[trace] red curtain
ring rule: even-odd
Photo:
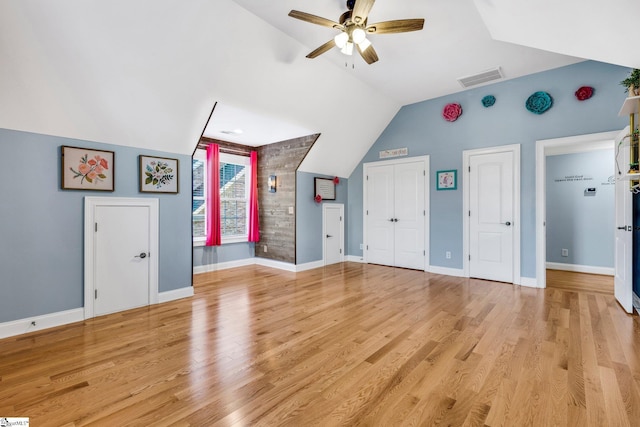
[[[257,151],[252,151],[250,155],[251,179],[250,178],[249,214],[248,221],[249,219],[248,240],[250,242],[259,242],[259,220],[258,197],[257,177],[258,167]]]
[[[206,163],[208,182],[206,200],[206,228],[207,232],[206,239],[206,246],[221,246],[221,234],[220,193],[220,162],[219,145],[215,144],[210,144],[207,148],[207,152],[206,156],[207,164]]]

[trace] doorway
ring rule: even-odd
[[[323,252],[324,266],[337,263],[344,261],[344,204],[337,204],[327,203],[323,205]]]
[[[463,151],[463,214],[465,219],[463,226],[463,267],[465,276],[510,283],[520,284],[520,145],[509,145],[482,149]]]
[[[128,198],[86,197],[85,202],[85,284],[84,288],[85,302],[85,318],[126,310],[158,302],[158,215],[159,204],[158,199],[144,198]]]
[[[547,285],[547,276],[546,272],[547,262],[547,195],[546,187],[547,165],[547,156],[562,153],[576,153],[613,147],[615,140],[619,133],[618,131],[608,132],[545,140],[536,141],[536,277],[537,287],[544,289]]]

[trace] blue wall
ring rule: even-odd
[[[340,178],[340,182],[336,187],[336,200],[317,203],[314,200],[314,177],[327,178],[334,178],[331,176],[301,172],[297,172],[296,181],[296,264],[302,264],[310,262],[319,261],[323,259],[322,226],[323,203],[339,203],[344,204],[345,215],[348,219],[348,180],[345,178]],[[348,225],[345,220],[345,248],[348,248]]]
[[[628,117],[618,117],[618,112],[626,96],[624,89],[618,84],[629,74],[629,69],[609,64],[588,61],[406,106],[402,108],[349,177],[348,255],[363,256],[359,246],[362,239],[362,162],[378,161],[378,151],[408,146],[411,156],[430,155],[430,171],[453,169],[461,170],[463,150],[513,144],[521,144],[521,274],[525,277],[535,277],[535,141],[539,140],[623,129],[628,121]],[[431,213],[430,234],[430,265],[462,269],[463,226],[462,207],[462,178],[456,191],[435,191],[435,179],[431,179],[430,198]],[[553,107],[541,116],[525,110],[525,100],[535,91],[547,91],[553,98]],[[446,122],[441,115],[443,107],[452,101],[462,104],[463,114],[456,122]],[[583,84],[596,88],[593,98],[579,103],[573,93]],[[493,107],[484,108],[480,100],[487,94],[493,95],[498,99]],[[452,250],[452,259],[445,259],[445,250]]]
[[[547,235],[547,262],[614,268],[614,198],[615,194],[614,175],[614,149],[550,156],[546,157]],[[585,196],[585,188],[596,188],[595,196]],[[563,257],[561,253],[562,248],[568,249],[568,257]]]
[[[84,307],[83,256],[84,196],[117,197],[156,197],[160,200],[159,273],[159,288],[161,292],[191,286],[191,161],[190,156],[151,151],[65,138],[0,129],[0,323],[14,320]],[[60,189],[60,145],[66,145],[115,151],[115,192],[74,191]],[[141,194],[138,190],[138,154],[145,154],[178,158],[180,163],[179,194]]]
[[[194,255],[193,260],[193,266],[196,267],[227,262],[249,259],[253,258],[255,254],[255,243],[243,242],[238,243],[227,243],[220,246],[207,247],[205,246],[194,246],[193,251]]]

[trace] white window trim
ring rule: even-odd
[[[246,156],[242,156],[225,153],[220,153],[220,163],[231,163],[244,165],[247,169],[248,176],[251,177],[251,170],[250,157]],[[241,243],[248,242],[248,226],[245,235],[226,236],[222,236],[221,240],[221,244]],[[200,149],[197,149],[193,155],[194,159],[198,159],[204,161],[206,165],[206,150]],[[193,247],[206,246],[206,237],[193,237]],[[246,190],[247,198],[247,221],[248,219],[249,203],[250,179],[247,182]]]

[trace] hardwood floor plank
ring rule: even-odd
[[[381,266],[345,263],[298,273],[283,272],[258,265],[194,275],[195,293],[191,298],[100,317],[57,328],[0,340],[0,416],[27,416],[35,426],[127,425],[136,426],[332,426],[336,425],[569,426],[640,425],[640,323],[638,317],[625,314],[612,296],[601,288],[604,277],[572,276],[570,285],[537,289]]]

